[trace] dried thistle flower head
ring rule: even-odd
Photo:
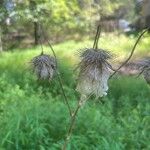
[[[31,61],[32,68],[35,74],[37,75],[38,79],[42,80],[46,80],[46,79],[50,80],[52,79],[54,74],[56,70],[56,63],[55,58],[51,57],[50,55],[42,54],[41,55],[34,57]]]
[[[88,95],[94,94],[97,98],[100,97],[107,95],[108,86],[107,82],[109,78],[110,74],[110,70],[111,66],[107,61],[109,59],[113,56],[108,52],[101,49],[98,49],[96,50],[92,48],[89,49],[86,49],[81,53],[80,58],[81,56],[81,61],[79,65],[80,69],[77,86],[77,91],[78,91],[83,95],[90,96]]]
[[[144,77],[147,83],[150,85],[150,58],[148,58],[144,60],[139,63],[140,68],[142,71]]]

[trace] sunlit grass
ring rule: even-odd
[[[123,61],[130,53],[137,39],[138,38],[132,35],[130,36],[121,35],[105,34],[101,37],[99,44],[99,48],[106,49],[113,53],[114,55],[114,60],[117,62]],[[53,47],[57,55],[60,59],[64,59],[72,64],[75,64],[78,60],[78,51],[81,49],[89,47],[92,47],[94,41],[90,40],[85,39],[87,40],[77,41],[69,41],[71,40],[55,45],[53,45]],[[16,49],[11,52],[7,52],[3,54],[2,55],[0,61],[3,61],[4,56],[6,61],[7,58],[9,58],[9,60],[4,62],[6,63],[8,62],[9,64],[13,63],[14,58],[17,65],[20,60],[21,60],[20,65],[24,63],[29,61],[33,56],[38,55],[41,53],[41,48],[39,45],[39,47],[22,50]],[[132,59],[131,61],[135,59],[141,59],[139,58],[150,56],[150,47],[149,40],[150,42],[150,37],[149,35],[145,35],[141,40],[139,44],[138,44]],[[44,46],[44,51],[47,53],[53,54],[48,46]],[[19,54],[18,52],[19,50]]]

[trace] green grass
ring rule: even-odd
[[[63,102],[63,99],[59,85],[57,81],[57,77],[50,83],[37,81],[35,77],[28,69],[28,61],[34,56],[40,53],[40,48],[32,49],[24,51],[19,50],[3,53],[0,57],[0,139],[0,150],[59,150],[63,143],[69,122],[69,115],[66,107]],[[150,150],[150,130],[149,126],[150,122],[150,104],[149,106],[150,89],[142,77],[137,79],[133,77],[119,77],[109,81],[109,88],[108,97],[103,98],[104,104],[100,100],[96,101],[92,97],[83,108],[79,112],[72,138],[68,146],[68,150],[146,150]],[[76,85],[75,76],[73,71],[74,65],[78,60],[77,55],[73,55],[77,49],[86,47],[92,43],[86,40],[85,42],[78,42],[70,41],[54,46],[59,57],[60,61],[59,60],[60,71],[64,84],[64,88],[72,108],[74,108],[79,96],[77,92],[74,90]],[[110,49],[112,47],[114,53],[127,55],[126,48],[130,49],[136,38],[129,38],[129,42],[125,43],[121,41],[127,38],[123,36],[119,39],[115,38],[120,42],[119,46],[110,41],[111,45],[107,44],[111,37],[103,37],[100,46]],[[138,46],[137,53],[142,52],[142,55],[148,53],[148,47],[146,43],[147,38],[142,40],[142,44]],[[45,49],[48,53],[49,50],[46,46]],[[120,52],[121,48],[125,50]]]
[[[99,44],[99,48],[105,49],[108,50],[114,54],[114,61],[122,61],[127,58],[127,57],[130,53],[137,39],[138,38],[133,35],[129,36],[109,34],[103,34],[101,38]],[[56,51],[57,55],[60,59],[60,62],[62,58],[66,60],[66,59],[70,61],[71,64],[75,64],[78,60],[78,51],[81,49],[89,47],[87,48],[89,48],[93,46],[93,41],[89,40],[89,38],[88,36],[85,40],[79,41],[67,41],[63,43],[57,44],[59,45],[54,45],[54,50]],[[21,64],[25,63],[30,60],[30,58],[41,53],[41,48],[40,46],[36,48],[27,49],[23,50],[17,49],[12,50],[12,52],[6,53],[8,52],[4,53],[1,57],[5,57],[5,59],[9,59],[10,61],[10,65],[12,60],[12,63]],[[150,38],[149,34],[146,34],[140,41],[137,46],[135,52],[131,61],[137,59],[141,59],[139,58],[150,56],[150,46],[149,44]],[[45,45],[44,50],[47,54],[48,53],[52,54],[50,48],[46,46]],[[2,63],[6,64],[8,62],[4,60],[0,60],[1,61],[5,61]],[[18,52],[19,50],[20,54],[18,56]],[[17,61],[17,62],[14,61],[14,59]]]

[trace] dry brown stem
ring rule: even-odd
[[[75,123],[77,115],[79,110],[89,98],[90,96],[88,98],[84,97],[81,96],[81,97],[75,110],[71,117],[70,125],[69,126],[66,136],[64,144],[62,148],[62,150],[66,150],[66,149],[71,137]]]
[[[69,102],[64,90],[63,85],[62,79],[58,71],[56,71],[58,77],[58,81],[60,85],[60,87],[62,91],[63,96],[68,109],[70,116],[72,116],[71,106],[70,108]],[[49,40],[46,38],[44,30],[41,24],[41,31],[45,40],[46,40],[52,52],[56,62],[56,69],[58,66],[57,57],[55,52]]]
[[[114,73],[110,76],[110,80],[123,66],[125,66],[127,64],[132,57],[137,46],[140,40],[143,36],[149,29],[150,28],[146,29],[145,29],[140,35],[136,41],[129,56],[118,68],[119,69],[116,69]]]

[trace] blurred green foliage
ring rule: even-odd
[[[101,17],[114,16],[117,18],[120,17],[119,11],[129,9],[128,13],[121,13],[121,16],[129,16],[126,18],[130,18],[133,22],[133,12],[134,14],[135,1],[131,0],[129,4],[127,0],[85,0],[70,0],[72,1],[66,0],[27,0],[21,1],[23,0],[15,0],[11,1],[7,0],[6,1],[2,0],[0,7],[0,27],[3,33],[0,38],[2,39],[4,49],[8,49],[14,47],[20,46],[24,47],[33,43],[34,38],[42,37],[39,27],[41,23],[46,31],[46,36],[56,43],[57,42],[63,41],[72,37],[80,39],[84,36],[88,34],[93,34],[93,30],[95,33],[95,28]],[[6,26],[6,20],[10,18],[10,24]],[[121,17],[122,19],[126,17]],[[9,6],[11,3],[11,7]],[[23,40],[23,44],[21,43]],[[35,42],[37,46],[37,43]]]
[[[59,150],[63,144],[69,121],[69,116],[67,108],[63,102],[63,98],[56,76],[51,83],[38,81],[28,68],[28,61],[34,56],[40,53],[40,49],[38,47],[37,50],[33,49],[22,51],[17,50],[10,52],[5,52],[0,55],[0,68],[1,72],[0,77],[0,149],[9,150],[27,150],[25,149],[34,150]],[[150,104],[149,106],[150,89],[142,78],[121,77],[115,78],[109,82],[110,89],[109,90],[108,96],[102,99],[106,103],[101,103],[101,99],[95,101],[92,97],[79,112],[72,138],[68,146],[68,150],[128,150],[146,150],[150,149],[149,141],[150,141],[149,127],[150,121]],[[59,60],[60,71],[64,84],[64,88],[72,108],[74,108],[79,96],[75,90],[75,79],[73,69],[74,67],[70,64],[75,64],[71,60],[74,51],[80,47],[90,44],[90,41],[85,41],[76,43],[71,41],[54,46],[59,57],[60,61]],[[123,48],[124,41],[119,44],[114,46],[115,52],[120,50],[120,48],[125,49],[122,53],[126,54],[126,48]],[[105,38],[101,41],[106,48],[106,41],[113,37]],[[126,46],[130,47],[135,38],[130,38],[132,39]],[[118,42],[124,40],[128,40],[124,37],[118,38]],[[44,48],[48,54],[50,48],[44,47]],[[141,47],[147,48],[145,44],[141,44]],[[77,60],[76,55],[74,59]]]

